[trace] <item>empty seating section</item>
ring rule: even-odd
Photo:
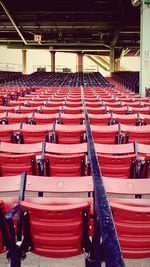
[[[119,81],[119,83],[132,90],[137,93],[138,93],[139,89],[139,72],[135,71],[121,71],[117,72],[114,72],[113,75],[114,78]]]
[[[90,256],[85,259],[85,267],[92,267],[92,260],[99,266],[99,258],[102,254],[103,240],[101,246],[97,238],[102,238],[97,220],[97,210],[95,202],[98,197],[94,194],[96,185],[90,153],[87,119],[90,123],[91,139],[93,140],[102,180],[112,212],[122,252],[125,258],[141,258],[150,257],[149,244],[149,226],[150,203],[149,198],[141,196],[150,194],[149,186],[150,180],[145,178],[150,178],[150,102],[148,97],[143,98],[119,85],[113,86],[98,73],[88,73],[83,77],[82,73],[69,73],[67,79],[65,73],[35,73],[23,77],[20,73],[16,74],[17,84],[13,77],[1,82],[0,127],[0,186],[0,226],[0,253],[8,251],[15,260],[17,254],[7,245],[18,238],[16,221],[7,219],[12,215],[20,221],[20,215],[22,223],[19,228],[22,242],[21,246],[15,242],[15,249],[19,251],[20,255],[24,255],[29,251],[42,256],[61,258],[78,255],[84,252]],[[5,191],[8,182],[8,192],[17,191],[15,197],[2,197],[1,193]],[[20,267],[21,256],[12,267]],[[133,90],[137,92],[137,86],[132,79]],[[9,232],[10,240],[5,232],[6,222]],[[9,208],[14,208],[14,212],[8,212]],[[7,184],[2,186],[5,178]],[[16,231],[12,232],[14,223]],[[100,256],[96,253],[99,248]],[[19,190],[22,195],[20,199]],[[6,245],[4,239],[6,234]],[[96,236],[98,230],[99,237]]]
[[[12,75],[11,79],[7,76],[11,76],[6,74],[4,79],[6,79],[5,81],[1,81],[0,86],[8,88],[7,87],[9,86],[16,87],[25,87],[25,89],[28,87],[34,87],[32,88],[43,87],[62,87],[66,88],[71,87],[76,89],[77,87],[84,86],[88,87],[90,86],[95,87],[93,86],[112,87],[112,86],[99,72],[91,73],[85,73],[83,74],[82,72],[78,73],[74,73],[44,72],[34,72],[33,74],[23,76],[20,72],[18,76],[18,78],[13,79],[13,75]]]

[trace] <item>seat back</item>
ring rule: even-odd
[[[0,157],[0,175],[3,176],[12,175],[16,175],[20,174],[24,171],[25,171],[29,174],[37,175],[36,155],[32,153],[30,154],[15,155],[3,154],[1,152]]]
[[[88,212],[90,207],[88,202],[78,204],[64,205],[51,204],[47,205],[39,205],[34,203],[22,202],[21,204],[21,208],[27,210],[29,214],[30,218],[30,225],[31,237],[34,247],[33,252],[42,256],[52,257],[57,258],[61,258],[73,256],[80,254],[82,249],[81,244],[82,244],[83,222],[82,223],[83,217],[83,212],[86,211]]]
[[[8,125],[0,125],[0,141],[4,142],[8,142],[10,143],[14,141],[13,134],[14,131],[18,131],[20,128],[20,124],[18,123],[14,124]]]
[[[120,123],[130,125],[136,125],[136,122],[137,124],[139,119],[136,112],[136,114],[114,114],[113,112],[113,118],[115,122],[116,123]]]
[[[85,133],[85,125],[62,125],[56,124],[55,129],[55,141],[56,143],[65,144],[76,144],[83,143],[85,139],[84,137]]]
[[[59,155],[47,154],[47,152],[44,156],[45,164],[45,175],[48,176],[84,176],[85,174],[85,163],[86,155],[84,154],[75,154],[69,155],[63,154]]]
[[[60,113],[60,119],[59,119],[61,124],[68,125],[79,125],[83,124],[83,114],[68,114],[70,115],[66,114],[62,113],[61,115]]]
[[[26,123],[27,123],[29,118],[32,118],[32,114],[33,115],[31,111],[31,113],[21,114],[17,113],[13,113],[9,112],[5,119],[7,119],[5,120],[9,123],[7,124],[21,123],[19,122]]]
[[[118,138],[119,132],[118,125],[116,124],[114,125],[105,126],[91,125],[92,135],[93,133],[93,138],[95,142],[95,143],[106,144],[113,144],[118,143],[119,137]]]
[[[21,136],[21,143],[29,144],[43,142],[41,141],[45,141],[49,142],[51,138],[50,139],[50,135],[52,135],[53,124],[34,125],[25,124],[23,124],[22,129],[20,132]]]
[[[128,142],[130,143],[136,141],[140,143],[146,144],[150,144],[150,125],[136,126],[125,125],[121,124],[121,131],[124,135],[124,143],[128,143]]]
[[[53,114],[55,113],[51,114],[47,114],[35,113],[33,119],[33,124],[47,124],[45,123],[49,124],[53,123],[58,118],[58,114],[57,113]]]
[[[98,154],[98,158],[101,170],[103,176],[114,177],[127,178],[131,178],[135,177],[135,166],[136,156],[135,154],[131,155],[124,155],[118,156],[110,155]]]
[[[42,144],[43,146],[42,142],[30,144],[18,144],[2,142],[0,144],[0,152],[13,154],[17,155],[18,154],[26,154],[35,153],[33,154],[37,155],[42,153]]]
[[[111,120],[111,116],[110,113],[106,113],[108,114],[89,114],[90,123],[93,125],[108,125]]]

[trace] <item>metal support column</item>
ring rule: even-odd
[[[26,67],[27,69],[27,51],[28,50],[24,49],[22,51],[22,74],[27,74]]]
[[[83,72],[83,55],[80,51],[78,54],[77,52],[77,72]]]
[[[51,55],[51,71],[54,72],[55,72],[55,51],[50,51]]]
[[[113,71],[114,73],[115,67],[115,58],[114,51],[114,47],[111,46],[110,49],[110,76],[112,76]]]

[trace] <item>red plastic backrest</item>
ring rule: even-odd
[[[16,154],[20,154],[35,153],[35,154],[41,152],[42,152],[42,142],[34,144],[18,144],[2,142],[0,144],[0,152],[11,153]]]
[[[106,192],[116,194],[124,194],[128,195],[143,194],[150,194],[150,179],[122,179],[116,178],[103,177],[103,180]]]
[[[0,177],[0,193],[5,192],[15,192],[20,190],[20,187],[21,175],[17,175],[15,176],[6,176]]]
[[[134,150],[134,143],[122,144],[108,144],[110,145],[104,144],[99,144],[95,143],[95,148],[97,153],[112,154],[118,154],[135,153]]]
[[[74,154],[83,153],[87,153],[87,143],[77,144],[72,144],[66,145],[68,144],[62,144],[48,143],[46,142],[45,152],[48,153],[65,154],[72,154],[76,153]]]
[[[109,125],[103,126],[105,125],[101,126],[95,125],[91,125],[91,129],[94,134],[94,132],[97,133],[105,133],[118,132],[118,125],[116,124],[114,125]]]
[[[40,205],[23,201],[21,204],[21,208],[28,210],[30,215],[30,226],[31,236],[33,244],[33,252],[42,256],[52,257],[59,258],[69,257],[71,256],[78,255],[82,252],[82,248],[81,243],[82,245],[83,226],[83,222],[82,224],[83,218],[82,211],[87,211],[90,209],[90,205],[88,202],[78,203],[80,204],[60,205],[49,204],[47,205]]]
[[[56,133],[57,131],[59,132],[63,132],[72,133],[74,134],[76,132],[85,132],[86,128],[85,125],[70,125],[72,126],[56,124],[55,129]]]
[[[74,177],[53,177],[37,176],[27,175],[27,179],[26,188],[27,191],[40,192],[38,191],[55,193],[57,192],[62,193],[69,192],[67,193],[84,192],[93,192],[94,189],[93,180],[92,176]]]

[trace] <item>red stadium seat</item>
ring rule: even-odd
[[[43,105],[47,102],[45,100],[39,101],[35,101],[29,100],[28,102],[28,106],[31,107],[38,107]]]
[[[79,125],[83,124],[83,120],[84,118],[83,114],[68,114],[60,113],[59,123],[62,124],[67,125],[65,124],[70,125]]]
[[[93,102],[85,101],[86,107],[89,108],[98,108],[103,106],[103,103],[97,100],[98,101]]]
[[[83,111],[83,107],[82,106],[80,107],[69,107],[63,106],[63,113],[66,114],[81,114]]]
[[[3,142],[10,142],[8,143],[14,142],[13,133],[19,130],[20,128],[20,124],[19,123],[7,125],[0,124],[0,141]]]
[[[105,126],[91,125],[91,127],[93,138],[95,142],[95,143],[106,144],[113,144],[118,143],[119,137],[119,129],[117,124],[113,125],[111,125],[107,126],[107,125]]]
[[[67,155],[76,154],[83,154],[83,153],[87,154],[88,150],[87,152],[87,143],[73,144],[63,144],[47,143],[46,141],[45,147],[45,151],[46,153],[57,154],[64,154],[62,155],[69,154]],[[131,144],[130,145],[131,147]]]
[[[42,106],[40,110],[40,113],[45,114],[55,114],[59,112],[62,108],[61,106],[59,107],[48,107]]]
[[[137,126],[125,125],[121,124],[121,132],[123,136],[123,141],[124,143],[128,143],[128,142],[130,143],[136,141],[140,143],[146,144],[150,144],[150,125]]]
[[[56,108],[58,108],[62,107],[64,101],[53,101],[49,100],[46,105],[46,107],[53,108],[54,106],[54,110]]]
[[[17,111],[19,113],[24,114],[29,113],[38,112],[39,108],[40,110],[40,106],[38,107],[32,107],[20,106]]]
[[[107,109],[108,111],[116,114],[123,114],[121,115],[126,114],[128,114],[129,110],[128,107],[118,107],[114,108],[116,107],[110,107],[110,105]]]
[[[146,258],[150,257],[150,199],[148,195],[150,195],[150,179],[134,179],[126,180],[104,177],[103,176],[103,180],[106,192],[111,194],[109,199],[116,227],[117,232],[119,239],[122,251],[125,258],[135,259]],[[141,196],[143,195],[147,195],[147,197],[139,198],[135,198],[135,196]]]
[[[133,143],[129,144],[118,144],[114,145],[100,144],[95,144],[95,148],[97,153],[101,171],[103,176],[125,178],[130,178],[137,177],[138,175],[136,168],[136,160],[137,158],[135,149],[135,145]]]
[[[65,144],[76,144],[83,143],[85,140],[85,125],[64,125],[56,124],[55,127],[55,141],[56,143]]]
[[[28,144],[16,144],[12,143],[0,142],[0,152],[12,154],[24,154],[35,153],[33,154],[38,155],[42,153],[42,149],[43,145],[42,142],[38,143]]]
[[[51,180],[47,177],[33,176],[27,175],[26,192],[29,192],[27,197],[25,193],[25,199],[19,204],[22,211],[23,231],[25,233],[22,237],[22,244],[20,247],[20,255],[30,250],[33,253],[43,256],[54,258],[60,258],[71,257],[77,255],[79,255],[84,252],[92,256],[92,242],[89,240],[94,236],[93,221],[94,210],[93,207],[93,197],[88,197],[87,192],[93,192],[93,182],[91,176],[85,177],[76,177],[76,179],[72,177],[65,178],[63,177],[51,177]],[[51,193],[51,196],[47,196],[39,197],[31,196],[30,192],[39,192],[40,189],[43,192]],[[60,193],[70,193],[65,197],[59,197]],[[76,196],[70,196],[71,193],[76,193]],[[86,194],[85,196],[81,196],[81,192]],[[88,261],[90,262],[90,258],[85,260]],[[52,196],[54,192],[55,196]]]
[[[42,124],[36,125],[24,124],[23,123],[22,128],[19,133],[21,136],[20,135],[21,141],[21,143],[28,144],[37,143],[41,142],[45,140],[47,142],[52,142],[52,138],[53,124]]]
[[[44,158],[45,164],[45,175],[48,176],[67,176],[65,177],[72,176],[82,176],[86,175],[87,172],[86,167],[87,143],[79,144],[71,144],[67,145],[63,144],[54,144],[46,143],[45,150]]]
[[[139,112],[139,117],[143,123],[145,125],[150,124],[150,114],[140,114]]]
[[[150,114],[150,107],[146,107],[134,108],[132,106],[131,111],[134,115],[136,113],[145,114]]]
[[[77,102],[73,101],[75,102],[71,101],[72,102],[66,101],[65,105],[66,107],[75,108],[77,107],[78,108],[82,107],[82,102],[80,101]]]
[[[94,125],[108,125],[110,123],[111,119],[111,114],[109,113],[105,114],[88,114],[89,119],[91,124]]]
[[[103,107],[87,107],[87,112],[91,114],[103,114],[107,113],[107,110],[105,106],[101,106]]]
[[[86,156],[83,154],[65,155],[57,155],[47,154],[47,152],[44,156],[45,162],[45,168],[46,176],[84,176],[85,174],[85,162]]]
[[[139,114],[124,114],[126,115],[122,114],[114,114],[114,112],[112,116],[115,123],[118,123],[130,125],[138,125],[136,124],[140,123],[140,119],[138,115]]]
[[[5,113],[6,111],[10,112],[14,112],[15,110],[15,108],[13,107],[4,106],[0,106],[0,113]]]
[[[123,105],[122,104],[121,102],[106,102],[106,101],[102,103],[106,106],[107,106],[108,111],[109,109],[110,108],[119,108]]]
[[[37,173],[36,158],[34,154],[14,155],[15,154],[10,155],[8,154],[4,154],[0,153],[0,176],[4,176],[17,175],[21,174],[24,170],[25,171],[29,174],[31,174],[36,175]],[[16,152],[17,154],[17,151]]]
[[[49,124],[55,122],[58,117],[58,113],[52,114],[48,114],[34,113],[34,114],[33,118],[28,122],[31,124],[47,124],[45,123]]]
[[[21,123],[28,123],[28,120],[32,118],[33,114],[34,113],[27,113],[23,114],[15,113],[11,113],[9,112],[5,118],[5,119],[7,122],[7,124],[11,124],[23,122]]]
[[[18,176],[10,176],[1,177],[0,182],[0,253],[2,253],[9,250],[9,238],[8,238],[6,226],[4,218],[7,211],[16,206],[16,204],[18,201],[18,196],[17,198],[14,194],[12,197],[12,193],[21,191],[20,190],[20,183],[21,177],[20,175]],[[14,223],[16,222],[13,219]]]

